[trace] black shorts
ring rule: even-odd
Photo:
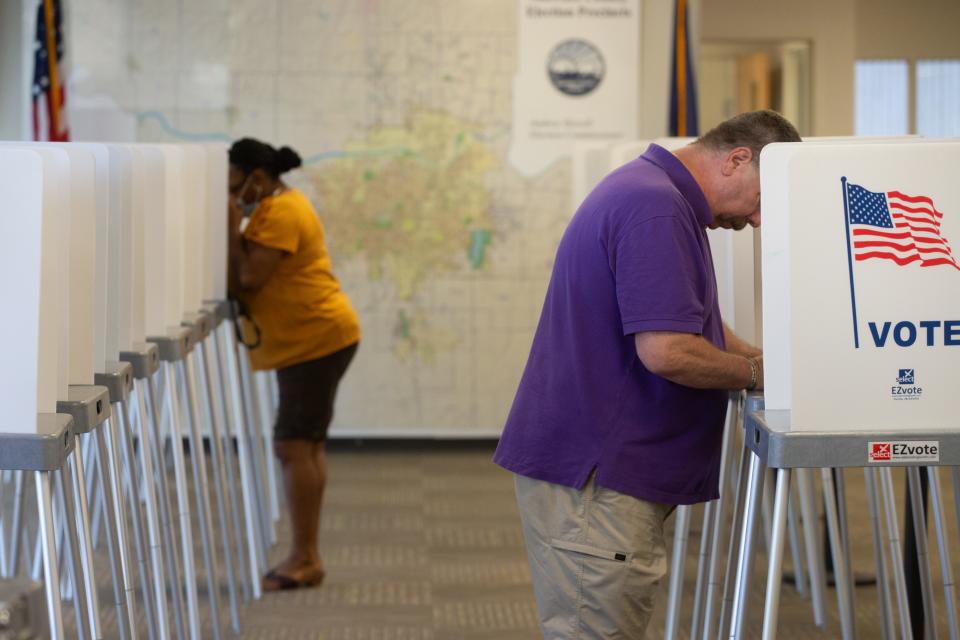
[[[336,393],[339,382],[357,351],[358,342],[345,348],[321,358],[280,369],[276,371],[279,390],[279,408],[274,430],[274,440],[300,439],[318,442],[326,439],[329,426],[332,420]]]

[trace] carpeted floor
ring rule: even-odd
[[[245,638],[352,640],[417,640],[532,639],[540,636],[510,475],[490,462],[493,445],[469,444],[417,448],[371,444],[365,447],[339,446],[330,455],[330,477],[322,530],[322,549],[328,569],[327,583],[318,590],[266,595],[262,601],[246,605],[242,618]],[[821,630],[813,626],[810,600],[801,598],[790,585],[782,591],[779,638],[839,638],[835,590],[827,591],[827,626]],[[873,564],[862,471],[846,471],[855,571],[871,574]],[[702,509],[694,511],[688,549],[685,596],[679,638],[688,638]],[[863,586],[856,591],[857,637],[880,638],[876,588]],[[749,628],[745,637],[760,637],[766,560],[762,537],[757,543],[757,572],[753,579]],[[647,637],[663,637],[667,583]],[[938,611],[941,632],[946,632],[942,586]],[[953,559],[959,558],[955,524],[951,523]],[[673,517],[668,521],[668,545],[672,545]],[[898,489],[903,485],[902,472],[894,472]],[[282,542],[273,552],[276,560],[283,556]],[[944,496],[952,518],[952,496]],[[287,534],[281,521],[279,536],[283,541]],[[784,564],[790,564],[788,547]]]

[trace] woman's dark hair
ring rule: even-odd
[[[229,162],[247,175],[257,169],[261,169],[268,173],[271,177],[276,178],[285,173],[302,165],[302,160],[298,153],[291,148],[286,146],[276,149],[268,144],[252,138],[243,138],[233,143],[229,151]]]

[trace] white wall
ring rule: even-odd
[[[0,139],[13,140],[25,140],[31,138],[30,121],[30,89],[32,78],[33,61],[30,55],[33,37],[34,19],[34,12],[28,8],[28,0],[0,0]]]
[[[700,38],[711,41],[758,41],[763,43],[785,40],[809,40],[812,44],[812,111],[811,134],[819,136],[830,135],[848,135],[852,133],[853,111],[853,62],[856,49],[857,27],[857,14],[853,0],[808,0],[802,3],[797,0],[726,0],[721,2],[706,2],[702,4]]]

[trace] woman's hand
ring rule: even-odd
[[[240,226],[244,215],[243,211],[237,203],[235,198],[230,197],[228,200],[228,231],[231,233],[240,233]]]

